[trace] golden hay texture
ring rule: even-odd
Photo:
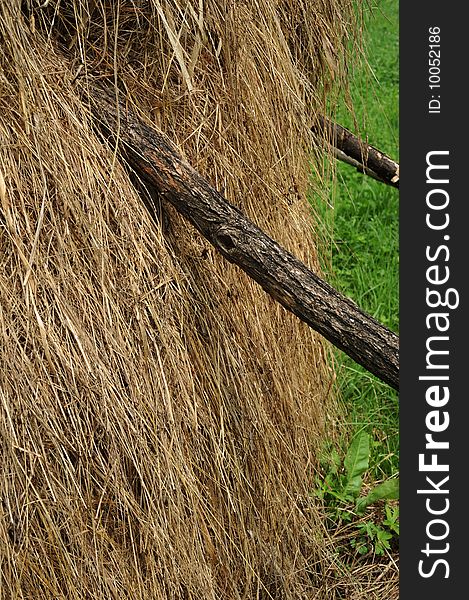
[[[317,256],[306,199],[311,120],[324,104],[326,83],[342,76],[342,58],[353,23],[352,10],[345,0],[226,1],[0,0],[0,371],[1,398],[0,553],[0,598],[57,599],[150,599],[339,598],[345,587],[327,582],[335,574],[311,492],[317,444],[322,437],[332,377],[322,340],[271,300],[238,269],[220,258],[199,235],[168,207],[160,207],[160,223],[153,223],[142,202],[160,202],[141,187],[118,153],[102,144],[80,92],[93,77],[108,78],[124,90],[139,112],[173,139],[192,164],[279,242],[317,269]]]

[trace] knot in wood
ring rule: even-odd
[[[220,228],[220,229],[216,234],[216,239],[221,249],[229,253],[231,251],[232,251],[236,244],[230,232],[224,228]]]

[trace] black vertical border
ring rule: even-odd
[[[467,594],[469,516],[467,510],[469,444],[468,389],[469,366],[467,293],[469,274],[469,231],[466,207],[469,203],[469,164],[466,147],[469,95],[466,91],[468,78],[466,64],[469,27],[464,4],[430,0],[426,2],[400,2],[400,362],[400,462],[401,482],[400,505],[400,600],[423,598],[427,600],[463,597]],[[442,250],[438,261],[442,269],[449,266],[450,277],[445,287],[455,288],[459,295],[459,307],[446,310],[449,315],[449,355],[441,358],[449,365],[448,375],[449,401],[441,410],[449,413],[450,423],[448,429],[433,438],[449,441],[449,449],[438,452],[438,462],[449,464],[449,472],[423,473],[419,471],[419,454],[425,452],[426,416],[432,408],[427,404],[425,392],[430,383],[419,379],[426,371],[426,341],[430,333],[426,325],[426,317],[430,311],[426,301],[427,279],[426,272],[430,264],[426,257],[426,247],[435,249],[440,245],[447,245],[450,254],[446,262],[446,251]],[[426,226],[426,195],[431,188],[426,182],[427,153],[436,150],[449,150],[449,184],[444,187],[450,196],[448,229],[434,232]],[[440,28],[441,63],[440,67],[441,89],[432,91],[429,87],[429,28]],[[450,509],[440,517],[448,522],[448,536],[438,542],[427,537],[428,522],[439,517],[428,514],[425,502],[428,497],[434,509],[445,507],[447,497]],[[425,476],[431,476],[437,485],[448,474],[450,479],[439,489],[448,489],[448,494],[418,495],[417,489],[432,489]],[[433,96],[440,96],[441,113],[429,113],[428,105]],[[434,536],[444,535],[444,525],[433,524],[430,529]],[[423,577],[419,573],[419,563],[422,559],[425,573],[433,572],[431,576]],[[439,558],[448,562],[448,570],[444,563],[435,564]],[[428,542],[431,553],[423,553]]]

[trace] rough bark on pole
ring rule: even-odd
[[[354,166],[360,171],[394,187],[399,188],[399,164],[377,149],[360,139],[347,129],[340,125],[329,120],[322,116],[318,116],[317,121],[313,129],[315,133],[325,135],[328,142],[336,152],[337,158]]]
[[[144,181],[157,190],[163,199],[168,201],[228,260],[237,265],[262,286],[269,295],[372,373],[397,390],[399,382],[398,336],[360,309],[350,300],[338,292],[246,218],[240,210],[232,205],[189,165],[174,145],[164,136],[138,119],[123,103],[117,102],[115,94],[100,86],[91,91],[90,102],[97,121],[114,148],[118,142],[128,162]]]

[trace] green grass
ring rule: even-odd
[[[333,209],[325,207],[322,215],[332,239],[329,261],[329,279],[334,286],[385,325],[397,333],[399,326],[398,283],[398,210],[399,194],[397,190],[357,172],[353,167],[339,162],[337,166],[337,180],[332,189]],[[350,74],[351,99],[355,114],[355,122],[344,103],[338,110],[335,120],[398,161],[398,0],[380,0],[367,10],[365,20],[365,55],[369,66],[362,65]],[[363,429],[372,435],[371,463],[373,467],[373,476],[377,481],[395,474],[399,467],[399,430],[397,393],[339,351],[337,353],[339,386],[348,421],[347,432],[352,435]]]

